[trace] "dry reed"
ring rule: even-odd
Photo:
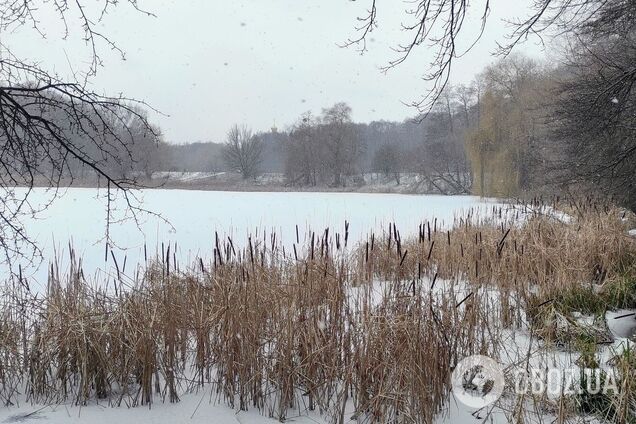
[[[443,231],[436,221],[421,224],[416,239],[403,240],[394,224],[355,248],[346,248],[348,234],[310,234],[305,244],[295,243],[287,253],[275,236],[250,238],[245,248],[237,249],[232,240],[216,240],[213,263],[197,262],[195,269],[181,270],[168,249],[132,282],[119,275],[114,286],[87,283],[78,260],[65,278],[52,269],[46,294],[32,294],[22,280],[5,289],[0,298],[0,398],[8,406],[23,392],[29,401],[46,403],[70,400],[79,405],[95,401],[117,406],[147,405],[158,400],[177,403],[181,395],[212,384],[218,399],[241,411],[253,408],[283,421],[292,410],[317,411],[339,424],[352,417],[369,422],[431,422],[446,407],[450,388],[449,376],[457,361],[470,354],[496,355],[499,331],[524,325],[530,316],[568,287],[591,285],[603,286],[634,271],[635,241],[625,235],[625,226],[614,210],[589,203],[572,205],[572,223],[556,219],[544,205],[493,211],[494,218],[458,217],[451,228]]]

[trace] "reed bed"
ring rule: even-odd
[[[132,281],[119,273],[111,282],[88,282],[74,257],[71,272],[61,277],[53,266],[45,294],[33,294],[24,280],[7,284],[0,299],[0,400],[8,406],[25,396],[27,401],[46,404],[70,401],[80,406],[93,402],[129,407],[179,401],[181,395],[212,386],[215,400],[240,410],[254,409],[283,421],[293,412],[315,411],[337,424],[355,418],[362,422],[432,422],[447,406],[450,388],[449,376],[458,361],[471,354],[497,356],[500,331],[519,326],[565,287],[609,284],[634,273],[635,242],[625,235],[625,223],[616,210],[590,203],[573,205],[571,223],[557,219],[540,203],[508,210],[495,210],[489,219],[459,216],[449,230],[433,222],[421,223],[417,237],[403,241],[394,224],[360,245],[348,247],[348,224],[342,234],[312,233],[286,250],[274,235],[250,238],[243,249],[217,236],[212,261],[201,261],[182,270],[168,248]]]

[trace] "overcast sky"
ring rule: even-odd
[[[417,99],[428,87],[421,79],[433,53],[424,46],[409,61],[385,74],[378,69],[395,55],[390,49],[406,38],[399,26],[410,4],[396,0],[378,0],[379,28],[370,35],[369,51],[361,56],[354,47],[342,48],[338,46],[355,33],[356,17],[363,15],[371,0],[145,0],[139,4],[157,16],[152,18],[136,12],[123,2],[106,17],[101,27],[126,53],[126,60],[102,45],[104,66],[91,82],[95,90],[107,94],[120,93],[146,101],[165,115],[153,115],[152,119],[163,129],[167,142],[222,141],[228,128],[234,123],[244,123],[256,130],[267,130],[274,125],[282,129],[293,123],[307,109],[319,113],[321,108],[345,100],[352,106],[354,120],[361,122],[383,119],[400,121],[416,112],[403,104]],[[81,31],[72,31],[67,39],[63,40],[63,28],[55,14],[45,6],[37,14],[47,38],[42,39],[26,26],[11,34],[3,34],[3,40],[20,56],[36,61],[62,75],[85,70],[89,51],[81,39]],[[491,0],[492,8],[488,27],[481,42],[469,53],[456,62],[453,77],[454,82],[469,82],[477,72],[496,59],[490,54],[510,30],[502,19],[527,16],[529,0]],[[536,58],[543,55],[541,48],[529,41],[518,50]],[[468,44],[480,26],[476,16],[469,21],[464,44]],[[77,24],[75,12],[69,16],[69,25]],[[479,8],[482,1],[473,1]]]

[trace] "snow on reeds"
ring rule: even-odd
[[[459,216],[451,230],[441,230],[434,221],[421,224],[416,238],[403,240],[393,224],[358,246],[348,246],[347,234],[318,233],[286,252],[275,236],[248,240],[245,248],[238,250],[231,239],[216,240],[212,262],[200,261],[187,270],[181,270],[168,249],[132,281],[119,274],[111,282],[87,282],[77,260],[68,275],[58,276],[53,266],[45,294],[32,294],[23,280],[8,284],[0,297],[0,401],[9,405],[24,395],[28,401],[47,404],[70,400],[79,405],[96,402],[117,406],[147,405],[157,401],[177,402],[181,394],[212,386],[217,400],[239,410],[254,409],[283,421],[293,411],[317,411],[337,423],[354,417],[369,422],[431,422],[449,404],[450,374],[458,361],[473,353],[497,357],[499,336],[504,329],[537,326],[540,308],[563,304],[563,292],[594,286],[595,293],[618,290],[618,294],[603,296],[605,308],[630,306],[631,289],[619,290],[616,282],[635,277],[636,242],[628,236],[616,210],[585,202],[569,208],[571,222],[532,209],[494,210],[491,220]]]

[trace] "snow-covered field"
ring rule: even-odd
[[[113,248],[120,268],[126,259],[127,273],[144,259],[144,244],[150,257],[161,250],[161,244],[177,246],[177,256],[182,264],[190,264],[196,257],[211,258],[217,230],[220,236],[231,236],[235,244],[245,243],[248,234],[263,236],[264,229],[269,234],[275,230],[278,239],[291,244],[296,238],[296,226],[298,224],[301,242],[308,229],[319,233],[329,226],[331,232],[343,232],[345,220],[349,222],[350,244],[365,238],[370,231],[380,231],[393,221],[404,234],[416,232],[420,222],[437,218],[438,226],[449,225],[455,217],[475,208],[486,214],[495,203],[472,196],[452,196],[346,193],[315,193],[225,192],[178,190],[145,190],[137,193],[145,209],[161,215],[167,222],[151,215],[139,214],[140,226],[131,219],[110,226],[111,237],[117,246]],[[46,262],[55,256],[66,259],[71,242],[78,256],[82,257],[85,274],[90,277],[98,270],[111,269],[112,258],[105,263],[106,200],[104,191],[85,188],[71,188],[35,218],[24,219],[23,223],[28,233],[43,249],[44,264],[37,269],[23,264],[24,272],[42,285],[46,280]],[[30,195],[31,203],[36,204],[49,200],[52,194],[44,189],[37,189]],[[114,217],[118,219],[124,216],[124,201],[120,198],[113,203],[118,210]]]
[[[197,394],[188,394],[183,396],[180,402],[173,404],[157,402],[150,407],[127,408],[123,407],[117,408],[110,407],[106,404],[100,406],[95,404],[84,407],[80,407],[68,404],[36,405],[25,404],[9,407],[0,408],[0,423],[25,423],[70,424],[100,424],[123,423],[148,424],[178,424],[183,423],[200,424],[272,424],[280,422],[264,416],[255,410],[247,411],[236,411],[224,405],[220,405],[214,401],[214,396],[208,389]],[[436,424],[448,423],[459,424],[468,424],[478,422],[469,410],[455,401],[451,401],[448,411],[436,420]],[[305,411],[295,416],[291,415],[286,422],[301,424],[326,424],[330,421],[316,414],[308,415]],[[493,424],[505,424],[507,421],[504,415],[498,411],[493,411],[490,417]]]

